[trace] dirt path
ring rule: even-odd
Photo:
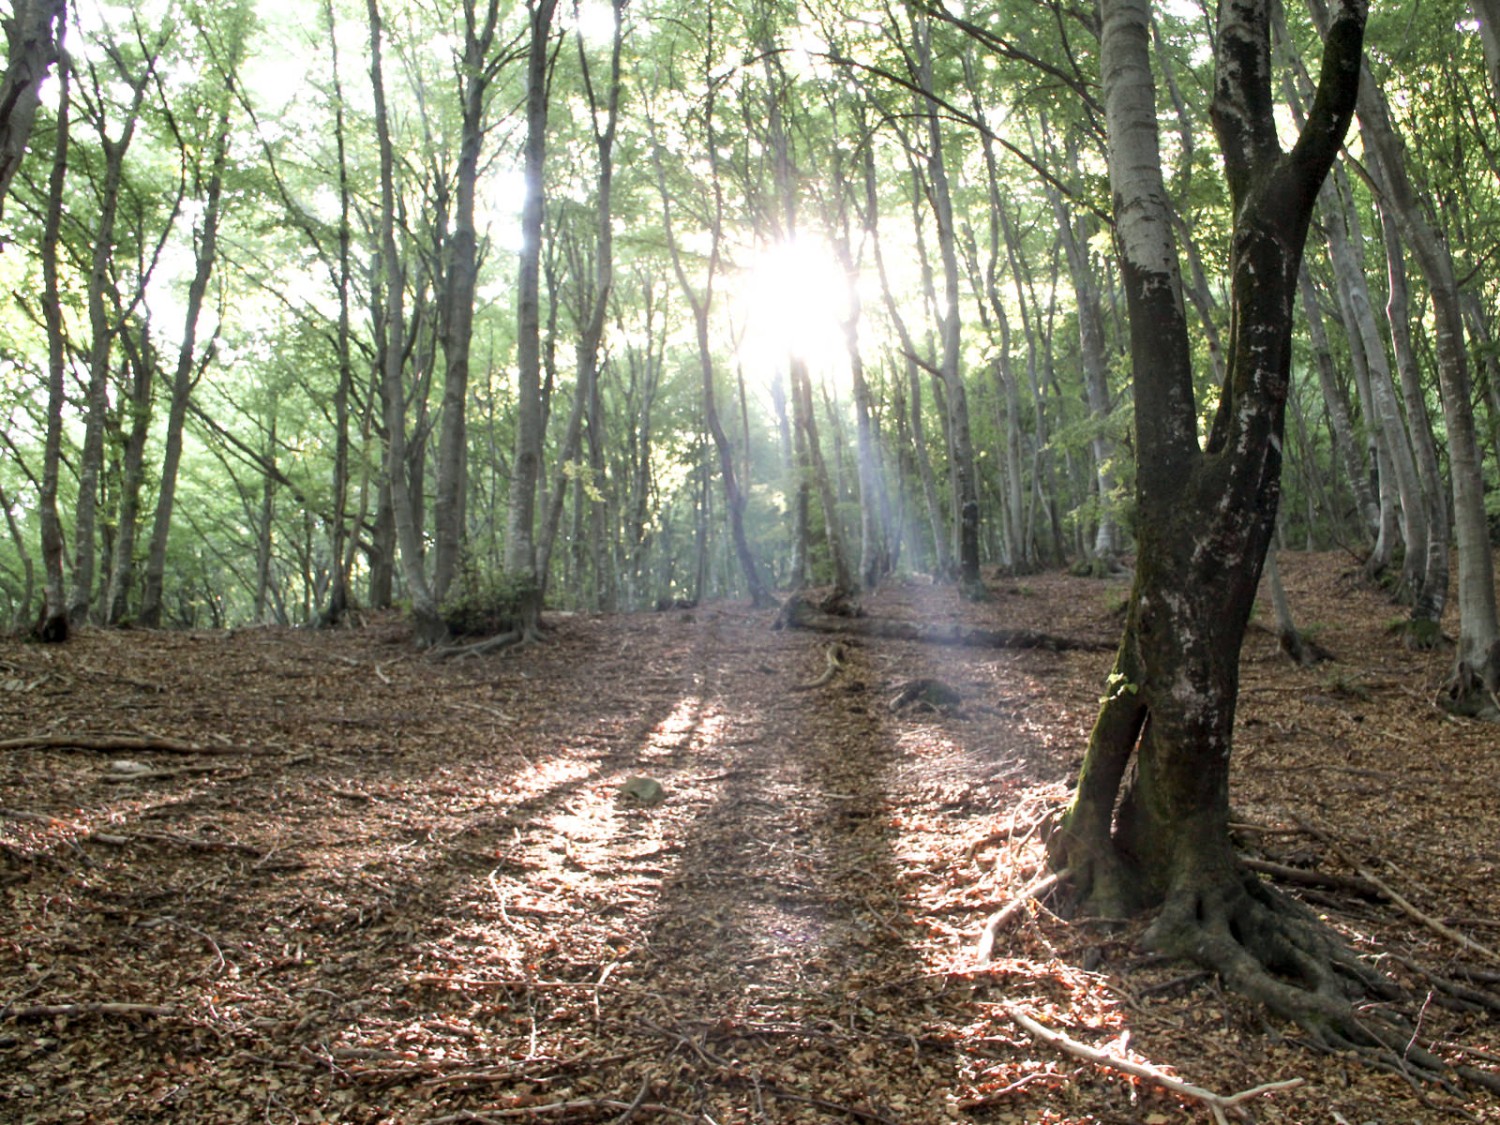
[[[1223,1093],[1300,1075],[1307,1085],[1253,1103],[1253,1121],[1444,1121],[1457,1105],[1499,1122],[1482,1101],[1428,1092],[1309,1053],[1188,969],[1138,954],[1132,936],[1031,911],[981,969],[970,952],[985,917],[1040,870],[1037,840],[1021,831],[1074,775],[1109,654],[957,650],[899,642],[849,643],[845,667],[827,685],[797,691],[825,670],[823,637],[770,630],[771,615],[721,606],[652,615],[558,619],[550,643],[506,656],[437,664],[411,651],[395,623],[332,635],[261,629],[231,635],[87,632],[64,649],[0,643],[0,714],[9,737],[134,734],[156,742],[113,750],[51,745],[0,750],[0,1121],[391,1122],[579,1121],[1174,1122],[1211,1120],[1205,1108],[1037,1044],[999,1009],[1003,999],[1087,1043],[1135,1053]],[[1284,668],[1264,638],[1247,650],[1240,805],[1263,824],[1290,802],[1372,857],[1399,860],[1402,886],[1479,937],[1500,941],[1493,867],[1500,854],[1470,727],[1435,723],[1399,689],[1372,697],[1369,682],[1421,684],[1433,666],[1380,641],[1379,603],[1338,589],[1335,561],[1283,562],[1300,607],[1361,620],[1322,631],[1319,640],[1361,657],[1333,674]],[[1000,586],[995,604],[975,609],[934,588],[892,588],[872,607],[881,613],[1110,638],[1121,588],[1046,575]],[[1386,905],[1325,893],[1326,906],[1354,938],[1430,961],[1455,955]],[[1370,834],[1373,801],[1404,828],[1431,817],[1381,776],[1424,782],[1423,768],[1440,770],[1446,815],[1474,822],[1462,835],[1416,829],[1400,846]],[[1493,1052],[1493,1022],[1432,1008],[1431,1035]],[[954,709],[889,708],[901,683],[936,676],[964,696]],[[1339,861],[1292,834],[1256,854],[1335,871]],[[667,799],[646,806],[619,793],[633,775],[660,781]],[[1402,749],[1425,738],[1421,767]]]

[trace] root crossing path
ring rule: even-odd
[[[1066,793],[1092,719],[1109,653],[959,649],[897,639],[845,638],[834,661],[823,636],[770,629],[774,615],[726,605],[643,615],[557,618],[545,644],[466,660],[431,662],[412,649],[397,621],[333,634],[271,629],[219,634],[85,632],[66,647],[0,646],[0,701],[18,745],[0,755],[0,1061],[0,1121],[263,1122],[1166,1122],[1211,1120],[1204,1106],[1042,1042],[1007,1013],[1015,1010],[1071,1039],[1225,1093],[1300,1076],[1305,1082],[1247,1105],[1258,1121],[1437,1119],[1399,1079],[1354,1072],[1267,1034],[1259,1013],[1186,968],[1141,957],[1130,934],[1063,922],[1034,907],[1017,913],[982,966],[972,951],[987,917],[1043,872],[1033,822]],[[977,609],[941,588],[892,589],[871,609],[911,621],[1109,638],[1117,589],[1046,575]]]

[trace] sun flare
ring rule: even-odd
[[[736,304],[736,318],[743,333],[739,345],[740,357],[748,369],[771,373],[784,367],[791,358],[800,359],[820,374],[835,375],[848,365],[843,326],[849,310],[849,281],[832,253],[820,240],[798,239],[775,243],[760,250],[743,273]]]

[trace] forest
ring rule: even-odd
[[[108,1121],[126,1111],[64,1076],[107,1066],[173,1118],[230,1120],[172,1092],[193,1089],[265,1120],[1209,1120],[1345,1120],[1327,1085],[1343,1066],[1351,1113],[1397,1113],[1488,1120],[1500,1085],[1494,894],[1493,780],[1452,781],[1454,848],[1371,833],[1370,793],[1289,784],[1310,771],[1404,784],[1414,743],[1455,780],[1481,765],[1500,711],[1500,627],[1493,550],[1500,510],[1500,197],[1500,2],[1340,0],[913,0],[909,3],[627,0],[12,1],[0,87],[0,612],[4,618],[0,873],[20,924],[1,931],[0,1049],[41,1077],[13,1096],[22,1120],[62,1119],[48,1082]],[[1132,1053],[1125,1010],[1226,1091],[1215,1095]],[[1194,998],[1209,988],[1248,1069],[1196,1043]],[[1284,1036],[1319,1095],[1271,1074]],[[116,941],[112,972],[89,971],[79,949]],[[875,1064],[910,1045],[909,1089]],[[776,1004],[736,990],[762,970]],[[1067,992],[1021,1005],[1007,986]]]

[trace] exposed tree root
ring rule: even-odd
[[[1217,973],[1228,987],[1303,1029],[1317,1048],[1335,1052],[1349,1052],[1366,1063],[1456,1092],[1455,1077],[1467,1079],[1437,1056],[1419,1046],[1417,1025],[1401,1011],[1411,1002],[1403,990],[1364,961],[1305,907],[1279,894],[1250,875],[1239,886],[1173,893],[1144,937],[1147,945],[1161,953],[1188,958]]]
[[[797,692],[814,690],[831,682],[845,666],[846,651],[843,644],[835,642],[828,645],[825,650],[825,671],[813,680],[795,685],[790,690]]]

